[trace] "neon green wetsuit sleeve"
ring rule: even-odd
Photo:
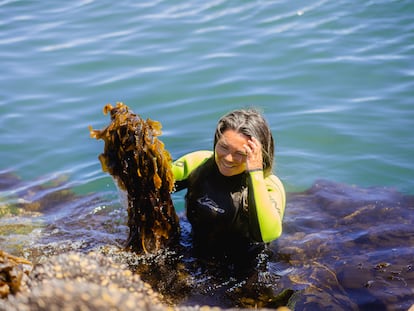
[[[248,172],[249,201],[249,215],[251,222],[251,232],[256,241],[270,242],[278,238],[282,232],[282,223],[286,202],[286,194],[282,183],[278,177],[274,175],[271,175],[265,178],[262,170]]]
[[[176,181],[181,181],[187,179],[191,172],[210,158],[214,153],[211,151],[201,150],[203,151],[196,151],[185,155],[181,157],[172,163],[172,170],[174,177]]]

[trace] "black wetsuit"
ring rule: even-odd
[[[251,262],[260,250],[264,248],[264,243],[256,242],[252,237],[251,232],[252,224],[249,224],[247,174],[245,173],[228,177],[220,173],[213,156],[203,164],[193,170],[186,180],[176,183],[177,191],[184,188],[188,189],[186,196],[186,205],[187,217],[192,226],[193,245],[198,255],[218,258],[222,260],[234,262],[235,258],[240,263],[246,263]]]

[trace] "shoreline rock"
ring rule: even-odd
[[[70,252],[51,257],[43,263],[34,266],[29,276],[22,281],[22,288],[16,295],[9,295],[7,299],[0,300],[0,310],[17,311],[64,310],[98,310],[102,311],[111,310],[134,311],[139,310],[158,311],[177,310],[182,311],[213,310],[218,311],[223,309],[218,307],[202,306],[179,306],[166,303],[163,296],[152,289],[150,285],[144,282],[139,275],[132,272],[126,266],[114,262],[111,258],[97,252],[92,252],[85,254],[78,252]],[[235,308],[230,310],[241,310]]]

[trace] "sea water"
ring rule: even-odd
[[[375,187],[378,196],[395,191],[410,195],[414,194],[414,105],[414,4],[410,1],[240,1],[193,1],[178,3],[171,1],[6,1],[0,1],[0,171],[4,180],[0,195],[4,248],[18,253],[28,234],[35,240],[42,237],[44,225],[61,219],[99,215],[105,219],[112,218],[119,227],[116,240],[123,241],[125,216],[117,204],[118,194],[112,179],[102,171],[97,156],[103,151],[103,144],[90,138],[88,127],[103,128],[109,121],[102,113],[104,104],[122,101],[143,117],[160,121],[163,126],[162,140],[174,159],[193,150],[212,148],[214,131],[218,118],[232,109],[253,106],[262,110],[270,125],[276,141],[275,170],[289,193],[304,191],[322,179],[339,185],[333,189],[359,189]],[[87,222],[66,223],[68,232],[81,225],[86,241],[112,241],[97,235],[104,230],[98,226],[89,231]],[[94,197],[86,204],[73,204],[70,195],[58,191],[67,191]],[[24,214],[20,207],[47,198],[48,208],[31,205]],[[184,211],[183,194],[174,194],[177,211]],[[52,192],[65,196],[66,200],[53,200]],[[70,238],[60,235],[61,239],[54,237],[56,243]],[[103,196],[107,201],[104,205],[97,203]],[[16,223],[23,232],[15,233]]]

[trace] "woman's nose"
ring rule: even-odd
[[[234,157],[230,151],[229,153],[227,153],[224,157],[224,159],[228,162],[232,162],[234,161]]]

